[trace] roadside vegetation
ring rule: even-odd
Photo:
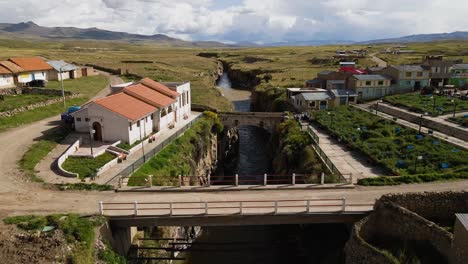
[[[295,120],[290,119],[280,124],[277,136],[278,138],[273,141],[279,141],[276,157],[273,162],[275,173],[292,175],[292,173],[310,175],[305,179],[301,176],[299,180],[304,180],[304,183],[316,183],[320,182],[319,174],[328,172],[326,168],[311,146],[312,141],[307,132],[301,130],[299,123]],[[331,179],[331,177],[326,177],[327,181]],[[333,179],[333,181],[337,181],[339,179]]]
[[[456,124],[466,127],[468,127],[468,114],[461,116],[455,117],[451,117],[447,120],[449,121]]]
[[[367,112],[357,109],[345,107],[339,107],[329,111],[321,111],[316,114],[316,120],[334,136],[351,148],[362,152],[368,157],[368,161],[388,169],[389,175],[402,176],[398,177],[384,176],[384,177],[361,180],[359,184],[370,185],[382,185],[429,181],[442,180],[449,178],[463,178],[468,172],[468,153],[449,144],[428,136],[419,135],[417,131],[405,128],[391,121],[379,117]]]
[[[0,103],[0,112],[4,112],[9,111],[33,104],[42,102],[53,99],[58,98],[58,96],[49,95],[33,94],[20,94],[18,95],[4,95],[3,98],[4,98]]]
[[[389,103],[395,106],[407,108],[408,110],[422,114],[427,112],[429,115],[435,116],[453,113],[454,108],[458,112],[468,111],[468,101],[450,97],[446,96],[430,95],[422,95],[418,93],[410,93],[412,94],[407,94],[388,96],[384,97],[384,101]],[[454,103],[451,102],[454,100]]]
[[[86,264],[96,263],[96,256],[106,263],[126,263],[124,258],[118,255],[107,246],[106,249],[96,252],[95,243],[95,229],[105,223],[105,219],[98,217],[82,217],[76,214],[56,214],[52,215],[44,216],[30,215],[10,217],[3,219],[4,224],[15,225],[19,228],[30,233],[41,232],[45,226],[62,231],[67,244],[71,247],[71,254],[68,258],[69,263]],[[54,232],[52,230],[47,232]]]
[[[98,169],[102,167],[109,162],[116,158],[115,156],[107,152],[95,158],[85,157],[70,157],[66,159],[62,166],[66,170],[70,172],[78,174],[80,179],[86,179],[84,178],[94,177],[98,171]]]
[[[145,185],[149,175],[153,175],[152,181],[154,185],[160,186],[171,185],[176,185],[178,181],[178,175],[194,175],[195,160],[203,155],[211,145],[210,142],[212,133],[219,133],[223,131],[223,127],[216,114],[209,112],[205,112],[203,118],[198,121],[180,137],[175,140],[152,158],[133,174],[129,180],[128,186],[141,186]]]

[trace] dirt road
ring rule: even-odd
[[[379,53],[374,53],[369,55],[370,56],[372,61],[373,61],[380,67],[387,67],[388,63],[385,61],[381,59],[376,56]]]

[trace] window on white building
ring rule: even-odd
[[[77,123],[78,122],[81,122],[82,120],[82,119],[78,117],[79,118],[76,118]]]
[[[168,113],[172,113],[173,109],[172,106],[169,106],[168,111]]]
[[[137,127],[140,127],[140,120],[138,120],[137,123]]]
[[[167,115],[166,109],[164,107],[161,111],[161,117],[163,117]]]
[[[133,123],[129,122],[129,130],[132,131],[132,124]]]

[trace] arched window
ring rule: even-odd
[[[169,106],[168,109],[168,113],[172,113],[173,109],[172,106]]]
[[[166,110],[164,107],[161,111],[161,117],[163,117],[167,115]]]
[[[186,96],[185,91],[182,95],[183,102],[182,105],[185,106],[186,104]]]

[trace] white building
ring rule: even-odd
[[[10,88],[15,86],[14,77],[13,73],[7,68],[1,65],[0,66],[0,89],[3,88]]]
[[[77,74],[77,71],[80,70],[77,66],[73,65],[74,64],[67,63],[61,60],[60,61],[56,61],[50,60],[52,61],[47,61],[47,62],[50,66],[54,68],[54,70],[50,72],[48,79],[49,80],[58,80],[75,79],[80,77],[82,76]]]
[[[27,58],[10,58],[9,61],[15,64],[23,70],[17,74],[17,83],[24,85],[28,85],[34,81],[39,81],[46,82],[48,79],[48,74],[54,69],[50,65],[45,62],[42,58],[38,57],[33,57]]]
[[[146,78],[138,82],[133,83],[124,88],[119,92],[104,98],[93,101],[83,106],[81,110],[73,113],[76,132],[90,133],[94,129],[94,139],[98,141],[113,142],[120,140],[131,144],[154,133],[173,128],[178,121],[188,118],[191,112],[190,87],[190,83],[169,83],[168,86],[154,81],[150,79]]]

